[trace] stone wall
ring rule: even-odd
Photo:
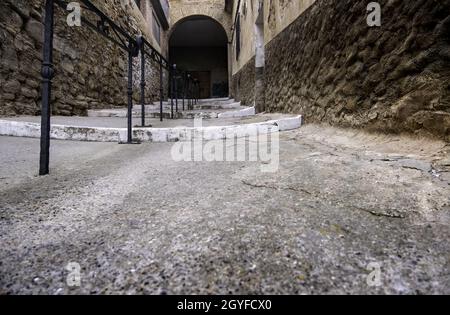
[[[269,42],[276,36],[281,32],[295,20],[316,1],[323,1],[321,0],[280,0],[276,1],[272,0],[261,0],[264,4],[264,11],[265,33],[265,43]]]
[[[236,100],[241,101],[243,105],[253,106],[255,99],[255,83],[256,79],[255,74],[255,58],[253,57],[246,65],[241,68],[241,70],[232,77],[231,92],[231,97],[235,98]]]
[[[55,24],[54,59],[56,75],[53,81],[53,98],[52,111],[53,115],[84,115],[87,109],[100,108],[107,108],[126,105],[127,65],[127,53],[87,27],[69,27],[66,22],[67,12],[56,6]],[[40,73],[42,57],[43,11],[43,0],[4,0],[0,4],[0,115],[15,115],[19,114],[38,115],[40,111],[40,84],[41,78]],[[106,1],[93,1],[109,16],[132,34],[140,34],[138,19],[121,7],[120,0],[110,0]],[[159,93],[159,69],[148,64],[147,96],[150,103]],[[139,83],[138,58],[135,62],[135,99],[138,100]]]
[[[232,24],[231,15],[224,10],[225,6],[225,0],[170,0],[170,20],[171,28],[168,35],[174,30],[174,26],[185,18],[198,15],[207,16],[213,19],[223,26],[229,39],[231,36],[231,28]]]
[[[450,0],[416,0],[412,1],[392,0],[381,0],[382,16],[382,27],[368,28],[366,21],[366,6],[371,1],[337,0],[318,0],[289,26],[266,45],[266,108],[271,110],[303,114],[308,122],[326,122],[337,125],[389,132],[411,132],[436,136],[450,140]]]

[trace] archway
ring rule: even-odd
[[[197,15],[185,18],[176,23],[173,27],[170,35],[169,44],[169,54],[170,62],[177,65],[178,68],[191,72],[200,82],[200,98],[223,97],[228,96],[229,77],[228,74],[228,39],[227,34],[222,25],[213,19],[206,16]]]

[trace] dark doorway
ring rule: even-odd
[[[221,97],[228,97],[228,61],[227,38],[226,32],[220,24],[211,18],[203,16],[193,16],[185,19],[175,25],[170,37],[169,46],[169,54],[171,63],[176,64],[179,69],[190,71],[193,75],[200,83],[200,98]]]
[[[210,98],[212,94],[211,93],[211,72],[209,71],[192,71],[192,75],[199,80],[200,96],[200,98],[204,99],[206,98]]]

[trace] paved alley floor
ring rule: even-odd
[[[171,158],[172,143],[149,143],[138,145],[60,141],[52,141],[51,176],[37,177],[39,139],[0,137],[0,294],[113,294],[343,294],[352,293],[391,294],[450,293],[450,147],[443,142],[395,136],[376,135],[313,125],[309,125],[295,131],[282,133],[280,137],[280,168],[276,173],[261,173],[259,162],[175,162]],[[81,266],[81,286],[70,287],[66,281],[71,274],[66,268],[70,262]]]

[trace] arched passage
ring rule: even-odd
[[[223,26],[210,17],[197,15],[185,18],[176,23],[173,27],[170,35],[169,44],[169,54],[170,62],[177,65],[178,68],[189,71],[200,81],[200,98],[220,97],[224,97],[228,96],[229,77],[228,72],[228,38]]]

